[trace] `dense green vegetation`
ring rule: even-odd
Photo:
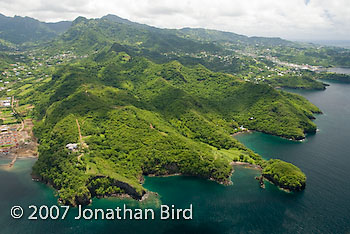
[[[299,64],[308,64],[312,65],[330,67],[328,66],[350,67],[350,62],[349,58],[350,54],[350,50],[336,47],[329,47],[317,46],[305,45],[298,47],[276,47],[270,50],[270,54],[277,57],[283,61],[293,62]]]
[[[185,38],[190,38],[196,40],[210,42],[214,42],[214,43],[230,49],[244,51],[252,51],[256,54],[260,55],[277,57],[282,61],[290,62],[298,64],[306,64],[318,66],[323,66],[327,67],[331,66],[348,67],[350,66],[349,58],[350,54],[350,50],[337,47],[329,47],[304,43],[291,42],[280,38],[249,37],[229,32],[225,32],[214,30],[202,29],[185,28],[180,30],[173,30],[174,33]]]
[[[345,82],[350,82],[350,75],[346,74],[340,74],[328,72],[321,72],[323,73],[319,73],[318,76],[319,79],[329,80]]]
[[[287,66],[277,64],[270,58],[277,58],[282,61],[286,61],[298,64],[304,64],[328,66],[349,66],[349,50],[339,48],[327,47],[292,42],[278,38],[247,37],[233,33],[214,30],[185,28],[180,30],[161,29],[137,23],[112,15],[108,15],[98,19],[87,19],[83,17],[79,17],[72,22],[44,23],[28,17],[8,17],[1,15],[0,20],[0,45],[6,50],[13,50],[15,45],[26,49],[35,48],[44,53],[53,55],[65,51],[70,51],[84,56],[104,49],[108,50],[113,44],[118,43],[127,54],[145,57],[156,63],[164,63],[176,60],[187,66],[191,66],[200,64],[213,71],[233,74],[243,78],[251,77],[257,82],[267,83],[275,87],[301,88],[308,89],[323,89],[324,85],[320,82],[316,81],[316,77],[298,69],[297,74],[286,71]],[[284,77],[278,76],[281,71],[286,72]],[[34,42],[38,43],[36,47],[30,47]],[[53,41],[45,42],[53,38]],[[256,61],[259,56],[259,62]]]
[[[99,19],[88,19],[81,17],[74,21],[71,28],[57,40],[54,44],[50,43],[50,48],[64,48],[68,50],[73,50],[79,53],[86,53],[108,47],[114,43],[123,44],[129,54],[137,54],[148,58],[155,62],[162,63],[177,60],[186,65],[192,65],[201,64],[214,71],[224,72],[234,74],[241,73],[245,74],[252,71],[248,67],[255,64],[254,59],[242,55],[253,52],[257,56],[272,57],[276,57],[283,61],[292,62],[298,64],[304,64],[328,66],[348,66],[347,62],[350,55],[348,50],[339,48],[327,47],[320,47],[309,44],[301,44],[275,38],[248,37],[232,33],[213,30],[199,29],[164,30],[132,22],[112,15],[108,15]],[[312,86],[309,79],[299,79],[297,88],[303,85],[305,80],[306,88],[312,88],[319,89],[322,84],[315,82]],[[265,61],[261,64],[270,66],[271,62]],[[288,83],[293,86],[293,81]],[[282,79],[276,79],[276,83]],[[285,81],[278,84],[283,85]]]
[[[230,32],[225,32],[216,30],[212,30],[199,28],[185,28],[178,30],[173,30],[173,32],[180,36],[187,38],[191,38],[197,40],[211,42],[227,43],[233,48],[238,49],[247,46],[254,46],[258,45],[269,46],[292,46],[297,44],[290,41],[284,40],[280,38],[275,38],[253,37],[249,37],[242,35],[237,34]]]
[[[348,51],[331,48],[321,49],[311,45],[306,46],[276,38],[247,37],[231,33],[200,29],[166,30],[135,23],[112,15],[98,19],[88,19],[79,17],[71,23],[47,24],[27,18],[0,17],[0,21],[9,22],[8,26],[0,23],[1,39],[0,44],[5,52],[0,54],[0,67],[3,79],[1,96],[19,96],[22,105],[37,122],[34,130],[39,142],[39,159],[33,167],[33,176],[55,187],[63,203],[73,205],[89,203],[92,197],[115,196],[127,194],[136,199],[141,199],[146,191],[142,185],[144,175],[164,175],[178,173],[211,179],[224,184],[229,184],[232,171],[231,161],[237,161],[260,165],[263,169],[263,175],[278,186],[292,190],[304,189],[306,177],[297,167],[279,160],[266,161],[233,138],[232,134],[246,129],[259,131],[295,140],[302,140],[305,135],[316,131],[316,126],[312,121],[314,113],[320,113],[319,109],[301,96],[279,90],[275,87],[314,89],[324,89],[326,85],[316,80],[336,75],[306,71],[303,65],[281,63],[275,59],[299,63],[306,63],[325,66],[344,64]],[[29,29],[15,39],[9,25],[16,25],[20,22],[27,22]],[[72,151],[65,146],[70,142],[77,145]],[[301,55],[295,56],[301,51],[308,51]],[[325,52],[328,56],[319,56]]]
[[[229,163],[233,161],[242,161],[265,166],[263,159],[245,147],[231,136],[242,125],[249,128],[294,139],[304,138],[304,133],[315,131],[316,127],[311,121],[312,113],[320,110],[300,96],[278,91],[268,86],[246,82],[232,75],[212,72],[201,65],[186,67],[176,61],[163,64],[156,64],[142,57],[131,56],[124,52],[116,53],[113,46],[109,51],[99,53],[78,63],[57,68],[51,80],[37,89],[33,96],[37,97],[35,113],[38,119],[42,119],[35,129],[40,145],[39,150],[40,156],[32,171],[39,178],[51,184],[59,190],[60,198],[66,203],[74,205],[88,203],[91,196],[100,196],[120,193],[116,185],[126,193],[139,200],[145,191],[140,182],[145,174],[161,175],[179,173],[213,179],[222,183],[228,183],[232,169]],[[69,143],[80,143],[77,151],[70,151],[64,147]],[[76,121],[80,123],[84,143],[80,142]],[[110,181],[116,187],[106,188],[105,182]],[[104,179],[98,182],[94,178]]]
[[[276,87],[278,86],[286,88],[308,89],[323,90],[327,87],[325,84],[316,80],[311,76],[307,74],[306,75],[300,76],[292,75],[288,75],[283,77],[279,77],[266,81],[270,84]]]
[[[272,159],[267,162],[262,172],[262,175],[267,179],[282,188],[287,189],[291,191],[299,191],[305,188],[306,184],[306,177],[304,173],[298,168],[292,164],[275,159]]]

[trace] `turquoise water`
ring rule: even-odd
[[[232,178],[233,186],[223,186],[211,181],[190,177],[179,176],[162,178],[146,178],[145,187],[160,194],[141,203],[128,199],[95,199],[91,208],[113,208],[125,204],[130,207],[151,208],[158,210],[160,204],[175,205],[180,208],[187,208],[193,203],[193,220],[165,221],[160,219],[139,221],[103,220],[73,220],[78,210],[72,209],[65,220],[53,220],[37,221],[23,219],[15,220],[10,217],[10,208],[14,205],[23,205],[26,218],[29,214],[28,204],[44,205],[55,205],[57,199],[54,195],[54,191],[41,183],[33,182],[30,177],[31,166],[34,162],[34,159],[18,160],[12,171],[0,170],[0,234],[35,233],[169,233],[350,233],[350,143],[349,139],[350,125],[350,85],[337,83],[332,83],[325,91],[297,91],[321,108],[324,114],[318,115],[316,120],[319,130],[317,134],[308,136],[306,142],[294,142],[260,133],[255,133],[240,135],[236,137],[249,147],[259,153],[265,158],[279,158],[298,165],[308,176],[306,190],[300,193],[290,194],[280,191],[274,185],[267,184],[266,189],[261,189],[254,177],[259,174],[258,170],[236,167]]]

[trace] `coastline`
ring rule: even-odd
[[[230,165],[235,166],[243,166],[249,168],[256,169],[261,171],[262,169],[263,168],[259,165],[252,164],[245,162],[234,161],[230,163]]]
[[[164,177],[179,176],[185,176],[183,174],[179,173],[175,173],[171,174],[166,174],[162,175],[150,174],[145,175],[145,176],[152,177]]]
[[[144,176],[153,177],[164,177],[181,176],[191,176],[199,178],[203,178],[208,180],[213,181],[219,184],[224,185],[231,185],[232,183],[231,179],[230,179],[234,171],[232,167],[232,170],[229,176],[226,181],[221,181],[215,180],[215,179],[210,177],[210,178],[201,177],[192,175],[188,175],[180,173],[167,174],[163,175],[149,174]],[[144,180],[145,179],[141,180],[144,181]]]
[[[14,165],[18,159],[36,159],[39,157],[34,155],[26,156],[18,156],[16,155],[12,157],[10,156],[1,157],[2,160],[12,160],[9,162],[4,164],[0,164],[0,169],[6,170],[10,170],[14,168]]]
[[[292,193],[292,191],[290,189],[281,187],[280,186],[276,184],[272,181],[262,175],[263,181],[266,181],[276,187],[281,191],[288,193]]]
[[[213,181],[219,184],[227,186],[232,185],[231,177],[235,171],[233,166],[243,166],[244,168],[248,168],[258,170],[262,173],[263,169],[260,165],[253,164],[246,162],[237,161],[233,161],[228,164],[231,166],[231,171],[229,176],[223,181],[219,181],[211,177],[206,179]],[[84,205],[92,203],[92,198],[102,198],[115,197],[120,199],[131,198],[137,200],[141,202],[147,200],[151,194],[159,195],[151,191],[144,190],[140,197],[136,197],[131,194],[127,192],[122,194],[112,194],[101,196],[94,196],[89,199]],[[153,177],[160,177],[181,176],[192,176],[180,173],[172,173],[159,175],[151,173],[151,174],[142,175],[139,179],[142,184],[144,181],[144,176]],[[57,191],[57,190],[50,182],[46,181],[39,177],[32,174],[33,181],[42,182],[52,187]],[[273,184],[283,191],[287,192],[291,192],[291,191],[275,183],[267,178],[261,174],[261,177],[266,180]],[[248,133],[258,132],[260,131],[246,129],[246,130],[237,132],[229,136],[234,137],[241,134]],[[17,158],[38,158],[38,156],[32,155],[30,156],[22,156]],[[305,138],[302,140],[298,140],[290,139],[280,136],[285,139],[296,141],[303,141]],[[133,187],[128,184],[118,181],[127,187]],[[59,204],[65,202],[59,199],[58,199]],[[80,202],[70,205],[74,206],[78,205]],[[273,135],[273,134],[266,133],[266,134]]]
[[[256,131],[254,130],[244,130],[246,131],[241,131],[235,132],[235,133],[230,135],[231,137],[235,137],[235,136],[245,133],[251,133]]]
[[[93,198],[101,199],[110,198],[127,199],[131,199],[135,200],[133,197],[126,193],[119,193],[117,194],[113,194],[100,196],[96,196]],[[146,191],[145,193],[140,200],[136,200],[138,201],[141,202],[145,201],[150,198],[150,195],[159,196],[159,194],[151,191]],[[92,197],[91,200],[90,205],[92,202]]]
[[[294,138],[296,139],[285,137],[287,136],[279,135],[275,134],[264,131],[253,130],[249,130],[237,132],[229,136],[234,137],[242,134],[249,133],[259,132],[262,133],[272,136],[276,136],[286,140],[297,142],[305,142],[308,134],[314,134],[319,131],[317,128],[315,132],[304,133],[304,136],[299,138]],[[319,113],[322,114],[324,113]]]
[[[135,197],[128,193],[117,194],[113,194],[101,196],[94,196],[81,205],[88,205],[92,203],[92,199],[95,198],[99,199],[108,198],[129,199],[133,199],[142,202],[147,200],[153,195],[157,197],[159,196],[159,194],[148,190],[144,190],[144,192],[139,199],[135,199]],[[207,179],[215,182],[222,185],[228,186],[233,184],[231,178],[234,172],[234,166],[242,166],[245,168],[253,169],[262,172],[263,168],[259,165],[243,162],[237,161],[233,161],[228,164],[233,167],[232,168],[230,175],[225,181],[218,181],[212,178],[207,178]],[[265,188],[263,181],[267,181],[276,186],[280,190],[289,193],[293,192],[289,189],[284,187],[279,184],[275,183],[271,180],[262,174],[257,178],[261,178],[260,183],[260,188]],[[41,178],[37,176],[32,174],[32,180],[34,181],[43,183],[47,185],[57,191],[57,190],[49,181],[45,181]],[[172,174],[159,175],[153,174],[144,175],[144,176],[155,177],[160,177],[183,176],[191,176],[180,173],[174,173]],[[57,203],[63,204],[67,204],[59,198]],[[78,203],[72,204],[68,204],[74,207],[82,203]],[[33,156],[31,157],[23,157],[26,158],[38,158]],[[140,181],[144,182],[144,178]]]

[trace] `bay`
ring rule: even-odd
[[[64,220],[28,220],[24,218],[17,220],[11,218],[10,213],[11,206],[20,205],[24,207],[25,213],[24,217],[28,217],[30,211],[27,207],[32,204],[41,205],[57,205],[57,200],[54,190],[45,185],[31,180],[30,174],[34,159],[19,159],[12,170],[6,170],[0,169],[0,217],[1,233],[7,234],[28,233],[165,233],[348,233],[350,229],[350,149],[349,138],[350,126],[348,122],[350,118],[350,85],[339,83],[331,83],[325,91],[296,91],[318,106],[324,113],[315,120],[319,130],[316,135],[309,135],[305,142],[295,142],[257,132],[253,133],[238,135],[237,139],[267,159],[272,158],[279,158],[292,163],[301,168],[307,176],[307,188],[302,192],[289,194],[282,191],[270,184],[266,183],[266,189],[261,189],[254,177],[260,174],[258,170],[241,167],[236,167],[232,179],[233,185],[229,186],[220,185],[214,182],[197,178],[184,176],[162,177],[146,177],[145,188],[158,193],[158,196],[153,196],[148,200],[141,203],[130,199],[109,198],[105,199],[94,199],[93,203],[87,208],[114,208],[125,204],[129,207],[136,208],[151,208],[158,212],[160,204],[174,205],[179,208],[188,208],[189,204],[193,204],[193,220],[160,220],[158,216],[153,220],[74,220],[77,209],[71,209],[68,217]]]

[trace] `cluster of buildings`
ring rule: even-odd
[[[206,51],[203,51],[199,53],[190,53],[186,52],[180,53],[172,51],[171,52],[163,53],[161,54],[168,57],[175,56],[188,56],[194,58],[205,58],[209,60],[209,61],[213,61],[214,59],[218,59],[226,63],[228,63],[232,64],[235,59],[238,59],[238,57],[233,55],[227,55],[213,54]]]
[[[3,107],[11,107],[11,97],[7,97],[6,99],[0,100],[0,105]]]
[[[17,141],[18,135],[16,126],[11,125],[13,126],[2,125],[1,127],[0,125],[0,152],[4,154],[6,154],[8,153],[10,148],[13,147],[18,147],[18,139]]]

